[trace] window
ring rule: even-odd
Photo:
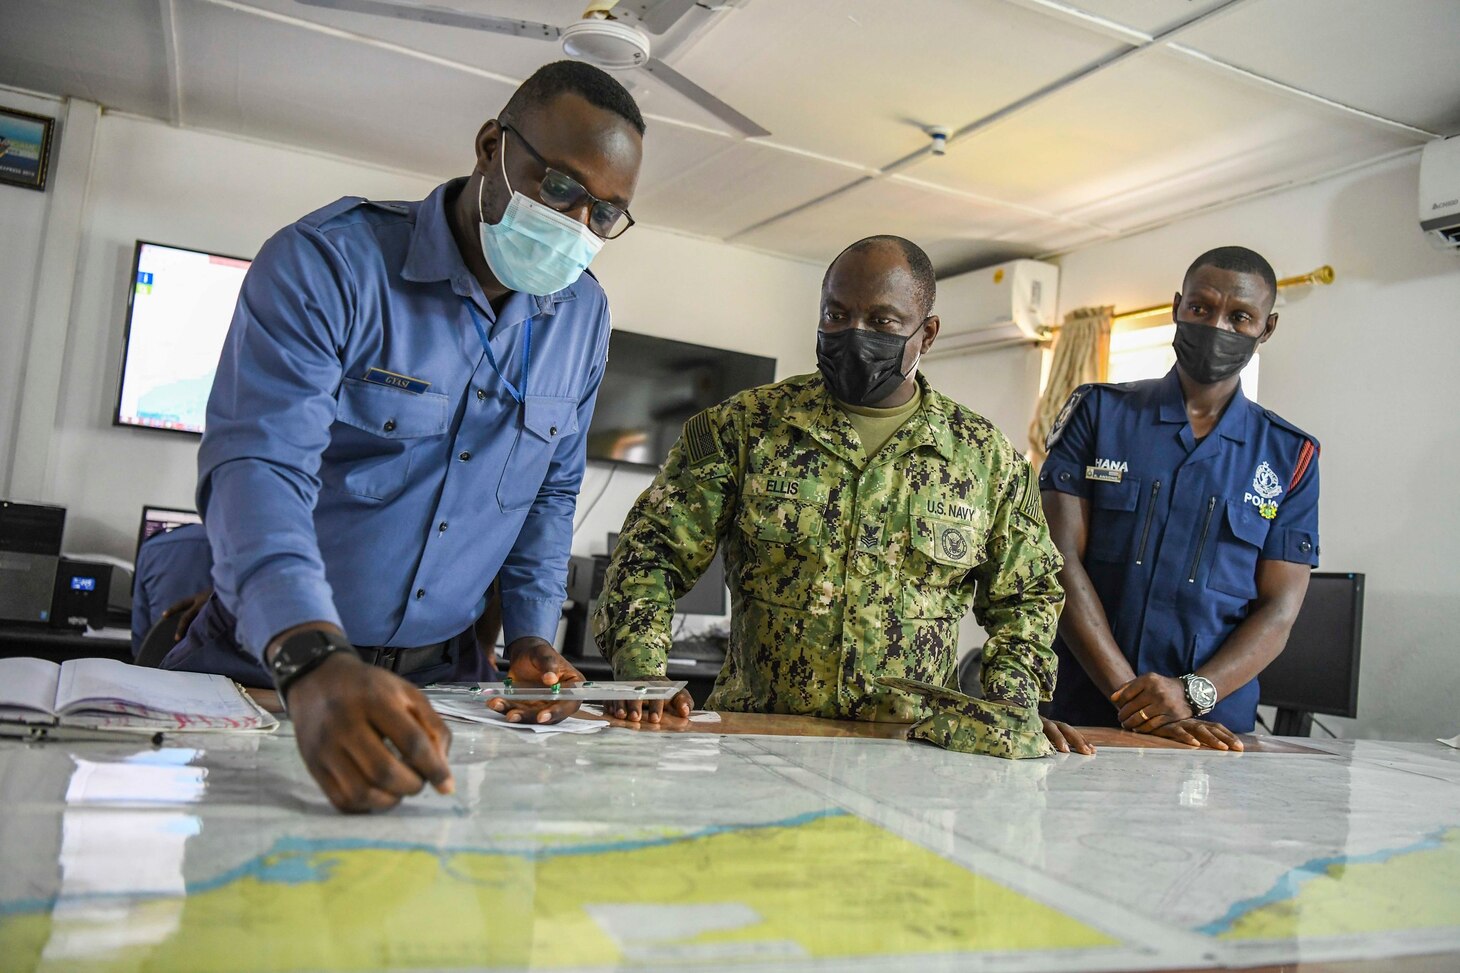
[[[1163,377],[1175,363],[1175,355],[1172,347],[1175,331],[1175,324],[1166,324],[1161,326],[1113,331],[1111,338],[1108,382],[1119,383]],[[1243,393],[1255,402],[1258,397],[1259,354],[1254,356],[1241,375]]]

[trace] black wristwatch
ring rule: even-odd
[[[307,630],[290,636],[282,642],[268,665],[281,701],[287,706],[286,695],[289,687],[303,675],[315,668],[331,655],[338,652],[345,652],[358,658],[358,653],[343,636],[321,630]]]

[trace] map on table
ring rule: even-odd
[[[514,736],[461,726],[451,749],[460,798],[420,795],[389,814],[348,817],[333,812],[302,768],[291,737],[200,739],[197,746],[0,746],[0,968],[7,970],[600,970],[981,970],[1154,969],[1460,950],[1460,760],[1382,744],[1345,745],[1332,754],[1231,754],[1103,749],[1098,756],[1007,762],[894,741],[638,733],[614,728],[595,735]]]

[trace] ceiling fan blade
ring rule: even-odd
[[[471,13],[444,7],[403,2],[399,0],[295,0],[300,4],[322,8],[390,17],[398,19],[555,41],[560,35],[560,29],[551,25]]]
[[[768,136],[770,132],[713,95],[659,59],[651,57],[641,68],[748,137]]]
[[[673,26],[687,13],[697,5],[696,0],[618,0],[614,12],[615,16],[626,13],[637,19],[644,28],[654,34],[662,34]]]

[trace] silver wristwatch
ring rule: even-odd
[[[1184,684],[1186,698],[1196,716],[1204,716],[1212,710],[1218,701],[1218,694],[1215,686],[1208,678],[1194,674],[1188,674],[1180,677]]]

